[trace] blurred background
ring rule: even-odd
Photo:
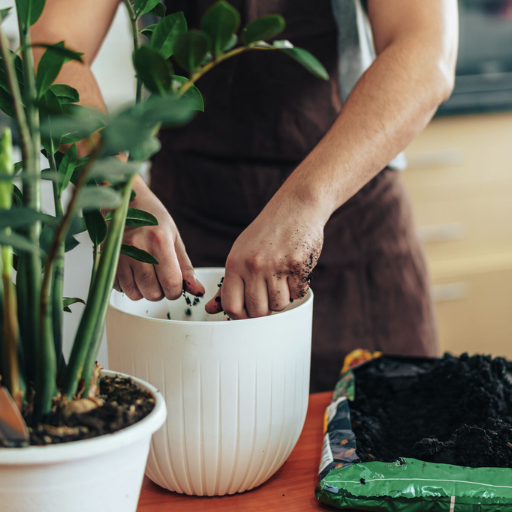
[[[441,107],[438,114],[426,129],[406,151],[409,167],[402,175],[411,197],[420,237],[424,241],[431,273],[440,333],[440,349],[458,354],[465,351],[488,353],[512,357],[512,4],[512,0],[459,0],[460,16],[460,44],[455,91],[450,100]],[[128,18],[124,9],[120,8],[105,43],[94,64],[93,68],[109,109],[114,110],[134,97],[135,84],[131,64],[131,40]],[[85,234],[77,236],[82,243],[66,256],[65,295],[85,297],[92,260],[92,250]],[[76,303],[65,319],[65,339],[70,340],[79,320],[82,306]],[[4,24],[4,30],[14,38],[16,21],[12,13]],[[104,342],[98,358],[102,365],[108,366]],[[0,8],[12,6],[11,0],[0,0]],[[52,212],[51,201],[47,201],[47,211]]]

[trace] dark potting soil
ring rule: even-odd
[[[141,420],[151,412],[155,405],[155,400],[151,394],[137,387],[132,380],[119,377],[101,377],[100,382],[99,397],[105,404],[86,412],[78,414],[65,415],[62,407],[58,407],[53,411],[49,420],[46,424],[40,424],[33,428],[29,428],[31,445],[40,445],[57,444],[92,438],[102,435],[116,432]]]
[[[441,359],[417,359],[412,363],[385,357],[374,360],[356,369],[355,401],[350,403],[352,427],[356,437],[356,452],[362,462],[375,461],[393,462],[402,457],[419,459],[423,461],[475,467],[512,467],[512,363],[500,358],[493,359],[489,356],[469,356],[465,354],[458,358],[447,354]]]

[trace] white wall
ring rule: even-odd
[[[131,65],[132,39],[130,33],[129,19],[125,10],[121,5],[118,11],[104,43],[92,67],[94,73],[103,93],[107,106],[111,111],[132,100],[135,96],[135,86],[133,69]],[[86,298],[92,260],[92,248],[86,233],[76,236],[81,245],[66,254],[65,269],[64,296]],[[79,321],[83,306],[78,304],[71,306],[72,313],[65,313],[64,330],[64,340],[65,352],[69,351]],[[17,34],[15,13],[13,11],[2,25],[4,31],[12,40],[17,40]],[[53,213],[53,206],[49,187],[45,186],[43,192],[43,206],[46,211]],[[107,360],[106,345],[104,336],[98,359],[103,366],[107,366]],[[5,8],[13,5],[13,0],[0,0],[0,8]],[[48,167],[45,161],[44,167]]]

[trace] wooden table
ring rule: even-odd
[[[292,512],[316,510],[335,510],[318,502],[315,497],[314,492],[318,477],[318,468],[322,446],[323,416],[326,407],[329,403],[332,392],[326,392],[310,395],[308,411],[304,428],[297,444],[291,455],[278,472],[265,483],[256,489],[240,494],[221,497],[200,497],[183,495],[164,490],[145,477],[141,493],[137,512],[199,512],[208,511],[239,512],[266,511]]]

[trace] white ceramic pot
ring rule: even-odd
[[[107,342],[110,369],[128,372],[147,380],[160,389],[165,397],[169,413],[167,423],[154,435],[146,472],[150,479],[164,488],[181,493],[212,496],[242,492],[262,484],[278,470],[292,451],[302,430],[308,406],[313,296],[311,292],[303,299],[295,302],[284,312],[261,318],[227,322],[223,314],[210,316],[205,313],[203,304],[217,292],[217,285],[224,273],[224,269],[195,269],[206,290],[205,298],[187,317],[185,300],[153,302],[143,301],[134,302],[114,291],[107,319]]]
[[[162,395],[152,386],[134,377],[133,381],[156,397],[156,406],[149,415],[139,422],[118,432],[91,439],[51,446],[19,448],[14,449],[0,448],[0,512],[135,512],[137,505],[152,434],[164,423],[166,415],[165,402]],[[107,375],[114,375],[114,372],[103,372]]]

